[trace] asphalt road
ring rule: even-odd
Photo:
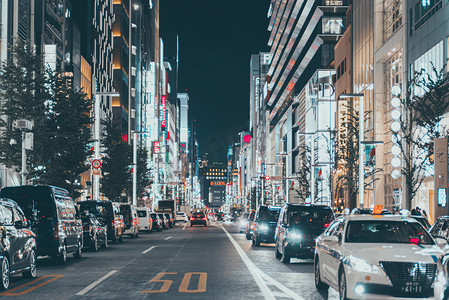
[[[56,265],[48,258],[38,258],[38,278],[33,280],[25,279],[20,276],[13,277],[11,289],[0,294],[4,298],[33,299],[145,299],[323,299],[338,299],[337,292],[333,289],[321,294],[316,291],[313,281],[313,261],[292,259],[292,264],[282,264],[274,257],[274,245],[263,245],[259,247],[252,247],[243,234],[239,234],[236,225],[220,223],[211,223],[208,227],[196,226],[192,228],[187,224],[178,223],[175,228],[150,234],[141,234],[138,239],[125,238],[122,244],[110,244],[109,248],[93,252],[85,251],[81,259],[70,258],[65,266]]]

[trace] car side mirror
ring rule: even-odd
[[[22,220],[18,220],[14,222],[14,226],[18,229],[21,229],[25,227],[26,225]]]
[[[443,248],[447,245],[447,241],[445,239],[441,238],[436,238],[435,241],[437,245],[441,248]]]
[[[336,244],[341,240],[336,236],[326,236],[325,238],[324,236],[323,242],[331,244]]]

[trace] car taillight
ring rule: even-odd
[[[205,216],[204,218],[201,219],[206,220],[207,220]]]
[[[328,228],[330,224],[331,223],[325,223],[324,226],[324,228]]]
[[[190,218],[191,222],[192,221],[196,219],[193,217]]]

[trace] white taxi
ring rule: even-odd
[[[433,295],[432,287],[434,282],[438,259],[442,254],[441,247],[445,241],[437,240],[439,246],[417,220],[401,216],[391,215],[351,215],[335,219],[325,232],[317,238],[314,258],[315,278],[315,284],[318,290],[328,289],[329,285],[338,291],[341,299],[396,299],[413,297],[426,298]]]

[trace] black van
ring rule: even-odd
[[[315,240],[329,225],[333,221],[334,217],[333,211],[330,207],[322,205],[294,204],[285,204],[280,214],[276,230],[276,240],[275,245],[276,257],[285,263],[289,263],[291,257],[303,259],[313,258],[315,246]]]
[[[0,192],[0,197],[8,198],[17,202],[24,212],[26,217],[30,222],[32,230],[36,235],[37,249],[38,255],[48,255],[56,259],[62,264],[66,263],[68,253],[73,253],[75,258],[80,258],[82,253],[83,241],[83,237],[82,222],[78,215],[74,201],[68,191],[64,189],[52,186],[43,186],[28,186],[6,187],[2,188]]]
[[[274,206],[260,205],[255,214],[254,221],[254,225],[252,237],[252,245],[256,246],[260,246],[260,243],[273,243],[275,240],[275,234],[276,226],[281,208],[280,206]]]
[[[107,227],[107,234],[108,238],[114,243],[121,242],[123,241],[124,227],[123,216],[121,215],[121,211],[120,204],[113,202],[109,200],[105,201],[90,200],[78,202],[81,212],[88,211],[92,214],[94,214],[101,223]]]

